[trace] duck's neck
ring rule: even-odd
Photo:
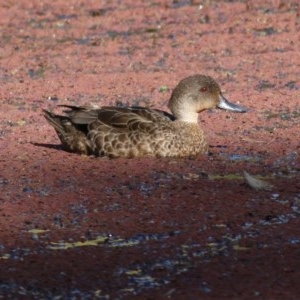
[[[184,122],[198,124],[198,113],[197,113],[193,110],[189,110],[187,107],[186,109],[182,108],[179,112],[178,110],[175,114],[174,113],[176,120]]]
[[[189,97],[182,97],[184,98],[179,100],[175,99],[175,100],[171,97],[170,101],[169,102],[169,107],[176,120],[188,123],[191,123],[198,124],[198,114],[194,107],[191,105],[186,105],[191,102],[191,98],[190,100]]]

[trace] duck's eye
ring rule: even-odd
[[[201,93],[205,93],[207,91],[207,87],[201,87],[200,90]]]

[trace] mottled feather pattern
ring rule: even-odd
[[[91,123],[93,129],[88,132],[88,138],[95,146],[93,150],[97,156],[122,157],[154,156],[158,157],[171,156],[182,156],[195,155],[206,151],[206,144],[204,140],[204,136],[198,125],[191,124],[178,134],[178,128],[181,127],[180,121],[172,122],[166,119],[164,126],[159,126],[159,124],[147,121],[145,122],[131,120],[128,123],[127,131],[115,127],[111,127],[97,122],[98,127]],[[191,140],[191,134],[193,134],[193,138]]]

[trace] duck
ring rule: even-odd
[[[168,106],[170,112],[146,107],[134,106],[102,106],[88,105],[84,106],[58,105],[66,109],[63,116],[43,109],[44,116],[49,124],[53,126],[62,144],[62,148],[67,151],[85,155],[114,158],[122,157],[126,158],[143,157],[191,157],[208,152],[208,145],[203,131],[200,127],[198,121],[198,114],[210,108],[220,108],[230,111],[243,113],[247,111],[245,107],[232,103],[223,96],[219,84],[211,77],[207,75],[196,74],[182,79],[172,91]]]

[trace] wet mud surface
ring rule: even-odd
[[[298,1],[89,1],[8,1],[0,4],[0,79],[1,87],[0,134],[1,164],[0,183],[0,299],[213,299],[299,299],[300,253],[300,161],[299,157],[300,93],[300,55],[299,50],[300,14]],[[135,104],[165,109],[172,89],[180,79],[196,73],[211,75],[221,84],[225,97],[250,109],[246,114],[238,114],[217,110],[202,112],[199,119],[211,146],[209,155],[183,159],[102,159],[63,152],[55,133],[40,113],[43,108],[57,111],[57,104]],[[272,184],[272,190],[256,190],[247,185],[243,177],[243,170]]]

